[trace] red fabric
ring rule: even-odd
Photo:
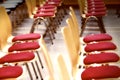
[[[24,61],[28,61],[34,59],[35,56],[33,52],[21,52],[19,53],[10,53],[6,55],[1,58],[0,59],[0,64],[6,63],[17,62]]]
[[[59,6],[60,4],[60,2],[56,1],[48,1],[48,3],[47,1],[45,5],[52,5]]]
[[[114,43],[110,42],[97,42],[99,43],[95,43],[89,44],[85,46],[85,50],[86,52],[99,51],[108,50],[112,50],[116,49],[116,45]]]
[[[88,6],[95,5],[105,5],[104,2],[100,1],[102,2],[90,2],[89,1]]]
[[[95,16],[100,17],[105,15],[106,13],[104,10],[103,12],[101,11],[99,12],[94,12],[88,13],[87,12],[86,17],[93,16]]]
[[[23,71],[22,67],[18,66],[7,66],[5,67],[1,67],[0,70],[0,79],[12,78],[16,78],[20,76],[23,72]]]
[[[55,13],[53,12],[47,12],[45,13],[44,11],[43,13],[39,13],[34,15],[34,18],[41,17],[50,17],[54,16]]]
[[[15,36],[12,40],[12,42],[18,41],[31,40],[39,39],[41,37],[40,34],[36,33],[30,33],[28,34],[24,34]]]
[[[41,9],[37,10],[37,13],[44,12],[55,12],[55,11],[54,7],[52,10],[52,8],[50,9]]]
[[[106,12],[106,8],[105,7],[103,8],[94,8],[88,9],[88,13],[94,12],[98,12],[103,11],[101,12]]]
[[[102,52],[98,54],[91,54],[87,55],[84,59],[84,64],[88,64],[86,65],[90,64],[97,63],[102,63],[113,62],[117,62],[119,60],[119,56],[115,53],[109,52]]]
[[[95,41],[101,41],[112,40],[112,38],[109,34],[103,33],[99,33],[101,34],[92,34],[88,35],[83,38],[83,41],[87,43]]]
[[[8,50],[10,52],[15,51],[19,51],[30,50],[34,50],[39,48],[40,46],[38,42],[26,42],[22,43],[17,43],[11,46]]]
[[[87,80],[98,79],[111,78],[116,78],[120,77],[120,68],[116,66],[101,66],[97,67],[89,67],[84,70],[81,75],[82,80]]]
[[[94,8],[98,8],[96,9],[101,8],[105,8],[105,5],[90,5],[89,7],[88,5],[88,9]]]
[[[45,5],[41,7],[38,7],[38,11],[40,9],[51,9],[52,7],[52,9],[56,7],[57,6],[51,5]]]

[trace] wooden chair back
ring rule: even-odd
[[[60,53],[57,57],[58,67],[59,67],[59,71],[60,75],[59,73],[60,79],[58,80],[71,80],[69,72],[66,65],[65,60],[64,60],[62,55]]]
[[[77,66],[79,58],[79,54],[77,52],[75,45],[74,40],[72,36],[72,32],[71,34],[70,29],[69,27],[63,27],[62,30],[62,34],[64,38],[64,40],[66,44],[68,50],[71,63],[72,67],[72,73],[74,76],[74,71],[76,71]]]
[[[32,14],[33,11],[31,3],[31,0],[25,0],[26,5],[27,7],[29,18],[33,18],[33,12]]]
[[[44,42],[43,37],[41,37],[40,41],[40,45],[42,50],[45,61],[49,71],[50,75],[50,80],[54,80],[54,75],[53,77],[54,71],[52,62],[50,58],[50,54],[48,52],[45,41]]]
[[[0,36],[0,40],[1,44],[0,45],[2,50],[7,44],[7,40],[9,36],[10,37],[11,36],[12,28],[11,22],[9,17],[7,13],[5,8],[1,6],[0,7],[0,33],[1,31]]]
[[[76,50],[78,54],[80,51],[80,42],[78,30],[77,26],[75,25],[74,24],[73,20],[70,18],[69,17],[66,21],[70,30],[71,34],[72,39],[73,37],[73,42],[75,45]]]

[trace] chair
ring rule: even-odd
[[[112,65],[110,66],[99,66],[93,67],[89,67],[84,70],[81,75],[82,80],[86,80],[95,79],[108,79],[112,78],[116,80],[116,79],[120,77],[120,68],[117,66]],[[92,73],[94,74],[91,74]]]
[[[106,41],[105,42],[96,42],[96,43],[90,43],[86,45],[86,44],[84,49],[86,52],[91,52],[91,51],[110,50],[110,49],[113,50],[116,49],[117,46],[114,43]],[[68,27],[69,27],[70,32],[73,33],[71,34],[74,40],[73,40],[75,44],[75,46],[78,53],[80,53],[80,45],[82,44],[80,43],[80,38],[79,38],[79,35],[77,34],[77,29],[75,30],[74,26],[71,18],[68,19],[67,20],[66,22],[68,23]],[[107,46],[106,48],[105,46]],[[98,47],[98,46],[100,46]],[[98,49],[98,48],[100,48]],[[104,47],[103,47],[104,46]],[[94,48],[94,49],[93,48]],[[103,49],[104,48],[104,49]]]
[[[60,53],[57,57],[57,60],[59,72],[58,74],[59,76],[59,80],[72,80],[72,77],[68,70],[64,59],[63,58],[63,57]]]
[[[4,7],[0,7],[1,14],[0,12],[1,19],[0,17],[1,21],[0,24],[1,22],[0,26],[1,24],[0,29],[0,31],[3,33],[0,34],[0,38],[1,46],[0,47],[2,51],[8,53],[8,49],[10,53],[11,52],[16,51],[16,50],[20,52],[20,51],[24,51],[27,50],[32,51],[34,48],[34,51],[36,46],[37,50],[40,46],[37,41],[31,41],[19,43],[16,43],[12,44],[12,47],[11,44],[8,44],[8,40],[7,42],[8,38],[12,35],[11,34],[12,29],[10,21],[6,12],[5,11]],[[38,59],[39,58],[40,63],[41,65],[41,61],[39,56],[37,52]],[[28,37],[26,33],[27,38],[29,39],[31,34],[30,33]],[[40,35],[36,34],[38,35],[37,39],[39,37],[40,39]],[[20,39],[19,40],[21,39],[19,38],[18,38],[19,36],[15,38]],[[17,41],[15,39],[13,40]],[[24,34],[23,36],[25,37]],[[23,37],[22,38],[24,41]],[[21,37],[23,35],[20,36]],[[9,47],[11,46],[11,48]],[[5,21],[7,22],[4,22]]]
[[[112,38],[109,34],[105,33],[101,33],[97,34],[91,34],[83,37],[83,41],[86,43],[89,43],[95,41],[105,41],[112,40]],[[73,22],[73,25],[69,27],[71,27],[71,30],[75,37],[76,35],[79,36],[80,34],[81,29],[79,29],[79,25],[74,11],[72,7],[70,7],[70,13],[69,13]],[[69,23],[69,22],[68,21],[68,23]],[[76,29],[76,30],[75,31],[75,29]],[[76,34],[75,35],[75,33],[76,33]]]
[[[42,11],[43,12],[35,13],[37,12],[36,7],[37,9],[36,5],[36,1],[35,0],[31,1],[32,0],[27,0],[25,1],[27,6],[28,10],[29,17],[34,19],[34,21],[31,28],[30,33],[33,33],[36,25],[42,21],[45,23],[45,27],[47,28],[45,32],[44,37],[48,34],[52,43],[53,44],[52,40],[54,36],[53,34],[53,30],[54,30],[52,26],[50,25],[52,24],[46,25],[48,24],[46,23],[50,21],[45,22],[47,21],[44,20],[44,18],[47,18],[54,17],[55,13],[54,11],[50,12],[47,13]],[[50,20],[50,19],[49,18],[49,20]]]
[[[22,75],[23,71],[22,67],[18,66],[6,66],[4,67],[0,67],[0,79],[3,80],[3,79],[6,80],[17,80],[15,79]]]
[[[74,42],[74,38],[72,37],[72,33],[70,32],[70,28],[68,27],[63,27],[62,32],[64,39],[65,42],[68,50],[71,63],[72,67],[72,72],[73,76],[76,75],[76,72],[78,68],[79,65],[79,67],[84,66],[84,64],[80,62],[82,58],[80,58],[84,55],[80,55],[78,51]],[[105,51],[106,55],[103,54],[99,54],[99,57],[102,56],[101,58],[104,56],[104,58],[106,61],[106,63],[109,62],[109,59],[108,61],[107,56],[109,57],[112,56],[108,54],[108,56],[106,52]],[[110,62],[114,62],[114,59],[116,61],[120,60],[118,59],[118,55],[116,55],[114,54],[115,53],[111,54],[116,56],[112,58],[109,58],[110,60]],[[101,59],[100,58],[99,60],[101,64],[105,62]],[[93,55],[90,54],[87,56],[91,56],[89,55],[93,56],[92,55],[95,56],[96,56],[97,52],[96,54],[91,54]],[[96,64],[98,62],[97,59],[94,58]],[[87,62],[93,61],[90,59],[86,59],[90,61]],[[81,47],[79,51],[83,50],[81,49]]]
[[[54,80],[54,70],[52,62],[50,58],[50,54],[49,54],[47,49],[46,44],[43,39],[43,37],[41,37],[40,42],[41,47],[41,51],[44,57],[46,63],[46,67],[47,66],[50,78],[50,80]]]
[[[112,65],[98,66],[91,66],[84,69],[84,68],[81,70],[79,71],[83,71],[79,74],[76,74],[77,77],[76,78],[73,76],[71,76],[71,72],[70,74],[68,70],[66,67],[67,64],[65,64],[65,59],[63,59],[62,55],[58,55],[57,57],[58,65],[59,69],[60,67],[60,73],[61,71],[60,76],[60,80],[67,80],[65,79],[70,80],[75,79],[75,80],[79,78],[79,80],[90,80],[94,79],[97,80],[106,79],[110,80],[111,78],[111,80],[115,79],[115,80],[119,78],[120,76],[120,68],[118,66]]]
[[[82,26],[81,28],[82,30],[80,35],[81,37],[85,28],[86,24],[88,21],[89,20],[92,18],[97,21],[99,28],[101,33],[106,33],[106,31],[104,27],[103,20],[102,22],[102,17],[105,16],[106,12],[106,8],[104,11],[105,5],[104,4],[100,5],[97,5],[93,4],[92,6],[88,6],[88,4],[86,0],[78,0],[78,2],[80,10],[80,14],[82,18],[82,24],[81,22]],[[103,10],[97,11],[94,10],[91,12],[88,11],[92,8],[99,8],[97,9],[103,8]]]

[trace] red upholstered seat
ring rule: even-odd
[[[49,9],[41,9],[37,10],[37,13],[44,12],[55,12],[55,9],[53,8]]]
[[[40,46],[38,42],[26,42],[22,43],[17,43],[11,46],[8,50],[10,52],[15,51],[19,51],[30,50],[34,50],[39,48]]]
[[[88,6],[93,5],[105,5],[104,2],[100,1],[101,2],[90,2],[89,1]]]
[[[40,34],[36,33],[31,33],[29,34],[24,34],[15,36],[12,40],[12,42],[18,41],[31,40],[39,39],[41,37]]]
[[[91,5],[87,7],[89,8],[87,9],[96,8],[104,8],[106,6],[104,5]]]
[[[89,44],[85,46],[85,50],[86,52],[99,51],[108,50],[112,50],[116,49],[116,45],[114,43],[110,42],[97,42],[99,43],[95,43]]]
[[[2,64],[7,62],[8,63],[14,62],[27,61],[34,59],[35,56],[33,52],[22,52],[18,53],[10,53],[0,58],[0,64]]]
[[[61,2],[57,1],[47,1],[45,5],[52,5],[59,6]]]
[[[101,11],[99,12],[94,12],[88,13],[87,12],[86,17],[92,16],[96,16],[99,17],[100,16],[104,16],[106,13],[106,11],[102,11],[104,12]]]
[[[38,11],[40,9],[47,9],[56,8],[56,6],[52,5],[45,5],[41,7],[38,7]]]
[[[95,11],[93,12],[98,12],[103,11],[101,12],[106,11],[106,10],[105,6],[104,8],[94,8],[88,9],[87,13],[88,12],[89,13]]]
[[[120,77],[120,68],[116,66],[100,66],[96,67],[89,67],[84,70],[81,75],[82,80],[86,80],[99,79],[111,78],[115,78]]]
[[[87,55],[84,59],[84,64],[88,64],[86,65],[90,64],[97,63],[102,63],[113,62],[117,62],[119,60],[119,56],[115,53],[109,52],[102,52],[98,54],[91,54]]]
[[[42,12],[37,14],[36,15],[35,13],[34,18],[41,17],[53,17],[55,13],[53,12],[48,12],[46,13]]]
[[[99,34],[92,34],[88,35],[83,38],[83,41],[87,43],[95,41],[101,41],[112,40],[112,38],[109,34],[103,33]]]
[[[0,80],[3,79],[12,78],[16,78],[20,76],[23,72],[23,71],[22,67],[18,66],[8,66],[4,67],[1,67],[0,70]]]

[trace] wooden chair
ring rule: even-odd
[[[106,13],[106,10],[101,10],[103,11],[99,10],[101,11],[94,11],[94,10],[91,12],[87,11],[89,10],[88,7],[87,3],[88,4],[86,1],[86,0],[78,0],[79,7],[80,11],[80,14],[82,18],[81,21],[82,19],[82,24],[81,22],[82,25],[81,30],[82,28],[81,35],[82,37],[83,32],[88,21],[89,20],[92,18],[97,21],[99,28],[101,33],[106,33],[106,30],[105,30],[102,18]],[[103,8],[106,6],[103,4],[102,8]],[[94,7],[95,9],[96,7],[96,6]],[[87,5],[87,6],[86,7],[86,5]],[[98,7],[100,6],[97,7],[99,9]],[[101,8],[102,7],[100,7],[100,8]]]
[[[83,41],[84,43],[94,42],[95,41],[95,42],[98,42],[98,41],[109,41],[112,40],[112,38],[111,35],[107,34],[107,33],[96,33],[96,34],[90,34],[83,37],[82,38],[80,37],[81,39],[83,38]],[[81,32],[81,29],[79,29],[80,28],[74,10],[72,7],[70,7],[70,13],[69,14],[70,14],[70,17],[71,17],[73,24],[73,25],[71,26],[73,29],[71,29],[72,32],[75,32],[73,34],[75,34],[74,36],[78,35],[77,36],[80,35]],[[76,34],[75,33],[76,33]]]
[[[78,54],[76,49],[75,48],[74,39],[73,41],[74,37],[73,39],[70,31],[69,28],[70,27],[64,27],[62,30],[62,32],[66,45],[67,46],[70,58],[72,69],[72,73],[71,73],[74,79],[76,79],[77,72],[78,72],[80,67],[81,70],[85,66],[82,61],[83,61],[83,55],[80,55]],[[98,68],[96,67],[92,67],[92,70],[96,69],[94,70],[96,71],[92,71],[96,73],[94,74],[98,74],[100,79],[104,77],[103,76],[107,78],[111,78],[110,75],[112,75],[116,78],[117,78],[115,74],[115,77],[112,73],[107,75],[107,76],[108,77],[104,76],[104,72],[101,74],[98,72],[97,71]],[[118,62],[119,58],[119,55],[118,57],[117,55],[113,53],[114,54],[110,55],[109,54],[108,52],[108,55],[107,55],[103,53],[104,54],[101,54],[101,55],[104,60],[105,57],[109,56],[109,57],[113,55],[117,56],[115,58],[116,59],[112,58],[109,58],[109,60],[113,60],[109,62],[111,62],[117,59]],[[85,75],[86,74],[89,75],[91,71],[90,72],[88,68],[85,68],[85,70],[83,69],[83,72],[85,71]],[[108,66],[107,64],[108,68],[110,68],[110,72],[111,72],[113,67],[110,65]],[[104,66],[98,66],[102,69],[105,69]],[[83,75],[84,73],[82,73],[82,77],[87,78],[88,77],[84,75],[83,77]],[[119,73],[119,67],[118,66],[114,66],[117,68],[117,69]],[[95,79],[93,78],[97,76],[96,75],[94,76],[93,74],[91,79]],[[102,60],[102,59],[98,61],[101,61],[100,64],[104,63]],[[100,54],[96,55],[92,54],[92,55],[96,56],[100,55]],[[106,71],[106,73],[109,73],[109,71]],[[78,65],[80,65],[80,66],[78,69]],[[117,70],[113,71],[113,72],[117,72],[115,71]],[[97,63],[97,59],[96,62],[94,63]],[[88,54],[87,58],[89,56]],[[89,61],[91,61],[90,58]]]
[[[82,53],[80,56],[79,51],[83,52],[82,51],[81,47],[82,47],[84,46],[80,46],[80,44],[78,44],[77,48],[75,42],[73,35],[72,37],[72,34],[69,27],[64,27],[62,30],[62,32],[64,39],[65,42],[68,50],[71,62],[73,70],[71,71],[75,71],[75,67],[77,70],[78,65],[80,68],[81,64],[82,66],[85,64],[81,63],[80,62],[81,58],[79,58],[84,56]],[[112,61],[109,61],[111,62],[117,59],[117,62],[119,60],[118,57],[118,55],[115,55],[117,57],[113,58],[108,58]],[[101,63],[105,63],[101,60],[103,59],[99,60],[100,62]],[[97,60],[95,59],[96,64],[97,62]],[[101,56],[102,56],[102,54],[98,54]],[[109,62],[107,59],[105,59],[105,60]],[[108,56],[112,56],[110,55],[108,54]],[[90,55],[91,54],[87,55],[90,56]],[[94,53],[93,55],[95,56]],[[88,46],[87,44],[86,46]],[[93,47],[92,45],[91,47]],[[106,48],[105,50],[107,50]],[[114,53],[112,54],[114,55]],[[79,46],[79,49],[78,47]],[[104,56],[105,58],[105,55]]]
[[[69,72],[66,65],[65,60],[64,60],[62,55],[60,53],[57,57],[57,60],[59,71],[58,75],[59,73],[59,80],[73,80],[71,74],[70,72],[69,74]]]
[[[43,21],[45,25],[46,29],[44,36],[46,36],[48,34],[53,45],[53,43],[52,39],[54,38],[54,34],[52,33],[54,33],[54,29],[49,22],[49,20],[47,21],[43,20],[45,19],[43,18],[48,19],[50,18],[53,19],[51,18],[55,16],[55,12],[54,11],[50,12],[47,13],[42,11],[43,12],[36,13],[37,11],[36,1],[34,0],[27,0],[25,1],[28,9],[29,17],[34,19],[34,21],[31,28],[30,33],[33,33],[36,25],[38,25],[38,24],[42,22],[40,21]],[[50,24],[47,24],[48,23]]]
[[[73,23],[71,18],[67,19],[67,21],[66,22],[68,23],[68,27],[69,27],[69,29],[72,34],[71,35],[74,40],[73,40],[75,45],[75,47],[77,51],[79,54],[82,53],[80,52],[82,50],[83,53],[85,49],[85,52],[91,52],[91,50],[90,51],[87,50],[89,48],[90,49],[90,46],[91,46],[91,49],[93,49],[93,47],[92,47],[93,45],[95,46],[96,45],[96,46],[99,46],[99,49],[97,49],[98,47],[94,47],[94,50],[92,50],[93,52],[95,49],[96,51],[100,51],[100,50],[109,50],[109,49],[105,49],[106,48],[102,49],[103,47],[102,46],[99,46],[101,44],[105,46],[106,44],[107,48],[108,48],[108,45],[111,45],[111,46],[109,46],[110,50],[113,50],[116,49],[116,45],[114,43],[111,42],[107,42],[105,41],[105,42],[96,42],[96,43],[93,43],[88,45],[89,44],[85,45],[85,48],[84,49],[81,49],[81,47],[80,46],[83,46],[80,41],[79,35],[76,34],[74,26],[73,26]],[[114,46],[113,48],[112,46]],[[100,47],[102,48],[100,49]],[[89,46],[89,45],[91,45]],[[86,49],[86,48],[88,48]],[[100,49],[100,50],[99,49]]]
[[[54,71],[52,62],[50,58],[50,55],[47,49],[46,44],[43,38],[44,37],[41,37],[40,42],[42,53],[44,57],[46,63],[47,69],[48,67],[49,76],[50,80],[54,80]]]
[[[10,53],[11,52],[12,52],[13,51],[17,49],[14,49],[17,48],[22,49],[24,47],[22,45],[25,45],[23,44],[28,45],[30,43],[31,44],[33,47],[34,43],[33,41],[32,43],[30,40],[30,42],[29,42],[17,43],[13,45],[12,44],[8,44],[8,39],[11,35],[12,29],[10,21],[8,16],[6,12],[4,7],[0,7],[0,12],[1,10],[0,15],[1,18],[0,19],[1,23],[0,21],[1,25],[0,30],[2,33],[0,34],[0,38],[1,46],[0,47],[3,52],[8,53],[8,49]],[[31,51],[32,49],[33,51],[33,48],[29,49],[31,48],[26,48],[26,49]],[[38,41],[36,46],[38,46],[37,49],[38,49],[40,45],[38,43]],[[12,47],[14,47],[14,48],[12,48],[12,50],[9,48]],[[17,45],[19,47],[15,47]],[[41,65],[41,60],[40,63]],[[21,48],[20,47],[21,44]],[[29,45],[28,47],[30,47]],[[25,51],[24,49],[23,51]],[[38,54],[37,56],[39,56]],[[7,22],[4,22],[5,21]],[[35,43],[36,44],[36,41]],[[40,61],[40,58],[39,59]],[[33,43],[32,45],[31,42],[32,44]]]

